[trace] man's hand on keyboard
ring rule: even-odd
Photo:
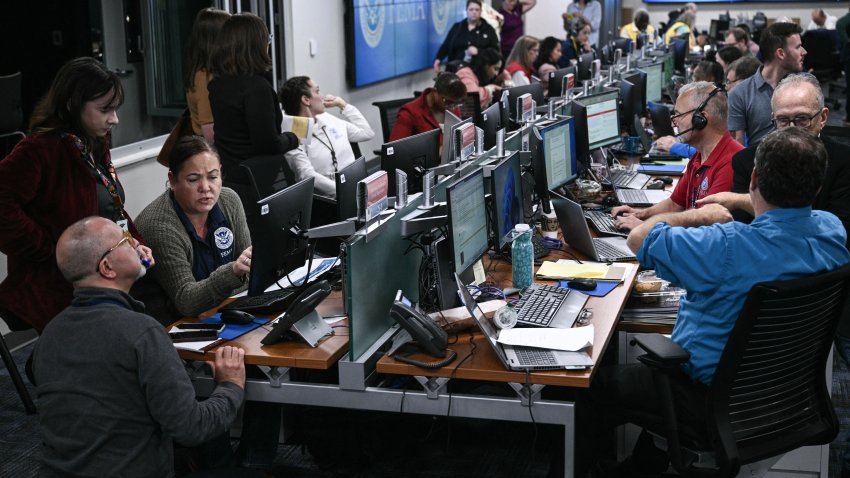
[[[629,206],[623,205],[612,208],[611,214],[612,218],[616,220],[620,216],[627,215],[634,216],[639,219],[645,219],[645,209],[635,208]]]
[[[637,214],[627,213],[620,216],[615,219],[615,225],[618,230],[632,230],[643,222],[643,220],[637,217]]]

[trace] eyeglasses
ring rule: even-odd
[[[789,125],[793,125],[797,127],[805,128],[809,127],[812,123],[813,119],[820,115],[820,112],[818,112],[811,116],[811,117],[803,115],[792,118],[782,117],[776,117],[772,119],[772,122],[775,127],[782,128],[788,127]]]
[[[676,119],[693,112],[696,111],[697,107],[692,109],[684,112],[678,113],[674,108],[673,113],[672,117],[671,115],[671,120],[676,120]]]
[[[132,234],[128,231],[124,231],[121,239],[107,251],[102,255],[97,263],[96,267],[95,272],[99,272],[99,266],[102,261],[112,252],[124,244],[133,239]]]
[[[441,96],[442,101],[445,107],[447,108],[451,108],[456,107],[462,105],[464,100],[462,99],[451,99],[444,96]]]

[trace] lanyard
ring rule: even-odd
[[[123,219],[127,219],[123,206],[123,202],[118,192],[118,181],[114,166],[111,160],[105,165],[112,180],[104,174],[102,170],[98,168],[91,153],[83,141],[75,135],[68,133],[63,133],[63,136],[70,138],[79,151],[84,161],[98,176],[100,180],[109,193],[116,210],[118,211]]]
[[[325,135],[328,142],[327,144],[319,138],[315,133],[313,135],[316,140],[323,145],[330,151],[334,173],[338,173],[337,166],[337,161],[335,153],[335,150],[333,146],[332,141],[328,134],[326,130],[326,126],[324,124],[321,128]]]

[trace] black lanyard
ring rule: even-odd
[[[325,124],[321,128],[325,135],[328,142],[327,144],[323,141],[314,133],[313,135],[316,140],[321,144],[325,146],[330,151],[332,160],[333,169],[335,174],[337,173],[337,161],[334,148],[331,139],[327,133]]]

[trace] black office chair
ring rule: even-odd
[[[20,373],[3,336],[0,333],[0,355],[8,371],[17,392],[23,404],[27,414],[31,415],[36,413],[36,407],[28,391]],[[8,319],[6,322],[10,328],[15,326]]]
[[[709,393],[705,415],[713,438],[678,424],[668,374],[679,373],[679,365],[689,359],[689,353],[665,337],[657,334],[642,334],[635,337],[637,344],[649,353],[637,359],[652,367],[662,402],[657,405],[665,414],[665,423],[660,430],[644,424],[652,434],[665,437],[670,462],[684,476],[735,476],[744,464],[764,473],[784,454],[801,446],[829,444],[838,432],[838,421],[833,409],[825,378],[825,369],[838,322],[844,309],[850,277],[850,265],[834,271],[806,278],[757,284],[751,289],[719,362]]]
[[[841,78],[843,74],[839,51],[839,38],[836,30],[819,30],[806,30],[801,37],[802,43],[807,52],[804,61],[804,71],[810,71],[823,86],[832,81]],[[840,102],[828,97],[828,88],[824,87],[825,101],[832,111],[840,110]]]
[[[372,104],[378,108],[380,114],[383,139],[384,143],[388,142],[396,121],[397,114],[403,105],[413,100],[415,98],[404,98],[406,99],[401,99],[373,102]]]
[[[19,140],[25,138],[25,134],[20,130],[23,123],[23,116],[21,102],[21,90],[22,76],[20,72],[5,76],[0,76],[0,137],[3,141],[3,148],[0,152],[0,158],[5,157]]]

